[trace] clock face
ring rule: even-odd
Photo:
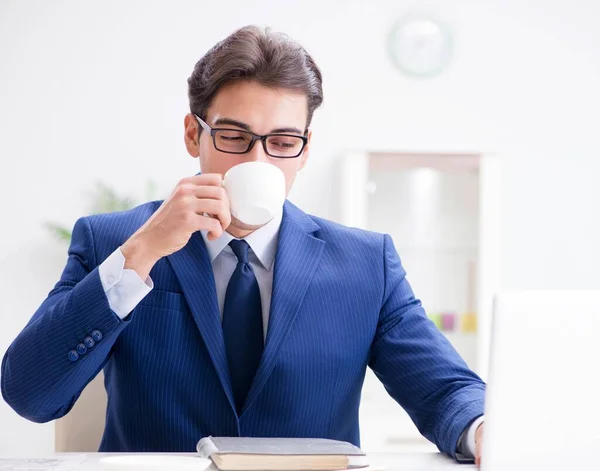
[[[450,32],[440,23],[428,17],[412,15],[403,19],[396,24],[390,33],[388,46],[391,57],[394,62],[405,74],[416,77],[433,77],[441,74],[450,63],[453,53],[453,46]]]

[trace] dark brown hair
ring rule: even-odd
[[[191,75],[188,80],[188,94],[191,112],[203,118],[215,95],[224,85],[237,80],[251,80],[269,88],[283,88],[303,93],[307,96],[308,108],[307,128],[309,126],[314,112],[323,102],[322,74],[311,57],[302,46],[283,34],[273,32],[269,29],[262,29],[256,26],[247,26],[238,30],[214,46],[197,62]]]

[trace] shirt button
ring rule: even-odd
[[[79,355],[82,355],[86,353],[87,352],[87,348],[83,343],[79,343],[76,348]]]
[[[96,342],[99,342],[103,337],[103,336],[102,332],[98,330],[94,330],[91,334],[92,339]]]
[[[109,284],[113,284],[114,280],[114,277],[111,275],[110,274],[107,278],[107,283]]]
[[[92,339],[93,338],[88,336],[88,337],[85,338],[83,343],[87,348],[91,348],[94,347],[95,343],[96,342]]]
[[[71,350],[68,354],[68,359],[73,362],[77,361],[79,359],[79,355],[75,350]]]

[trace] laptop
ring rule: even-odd
[[[489,380],[486,395],[485,436],[482,453],[482,471],[559,470],[600,469],[600,291],[523,291],[500,294],[495,300],[494,308]]]

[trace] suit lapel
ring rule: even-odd
[[[205,244],[200,233],[196,232],[184,248],[167,257],[181,285],[186,300],[208,350],[211,359],[223,388],[234,411],[235,408],[228,368],[220,315],[216,293],[213,271]]]
[[[318,266],[320,262],[325,242],[311,235],[320,228],[315,222],[291,203],[287,202],[284,207],[284,213],[281,228],[279,233],[277,253],[275,258],[273,288],[266,342],[261,362],[243,409],[242,415],[257,397],[265,384],[275,365],[278,351],[289,332],[297,316],[300,307]]]

